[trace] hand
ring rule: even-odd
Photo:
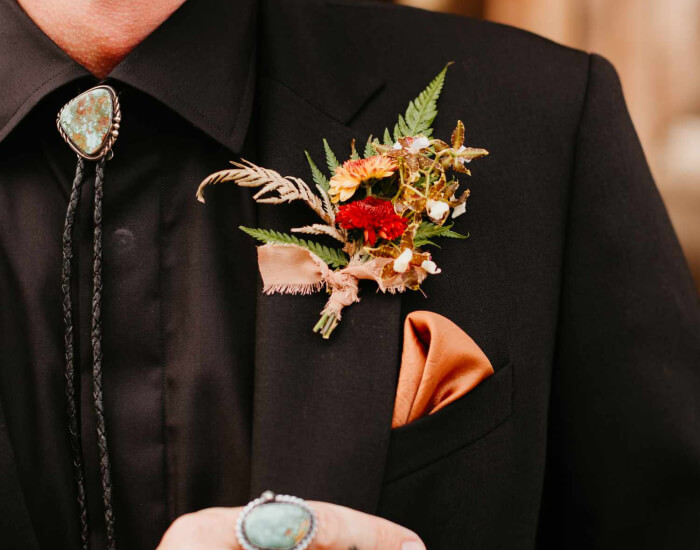
[[[387,520],[333,504],[321,502],[307,502],[315,511],[319,521],[319,530],[308,550],[425,550],[425,546],[417,535],[411,531]],[[235,537],[235,525],[242,508],[210,508],[182,516],[173,523],[162,538],[157,550],[242,550]]]

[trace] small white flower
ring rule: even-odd
[[[401,254],[401,255],[394,260],[393,267],[394,271],[398,273],[402,273],[406,272],[409,266],[413,256],[413,251],[410,249],[405,249]]]
[[[427,201],[426,209],[428,215],[434,222],[438,223],[442,222],[449,211],[450,207],[449,204],[443,201],[438,201],[431,199]]]
[[[465,201],[454,208],[452,215],[453,219],[465,213],[466,209],[466,201]]]
[[[398,142],[395,142],[392,147],[395,150],[400,150],[404,147]]]
[[[435,275],[441,273],[441,269],[437,267],[436,263],[434,261],[430,260],[424,260],[421,265],[422,268],[430,274]]]
[[[418,154],[422,150],[430,147],[430,141],[427,137],[421,136],[412,141],[408,148],[409,153],[414,154]]]

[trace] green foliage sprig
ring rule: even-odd
[[[454,224],[444,225],[437,225],[431,222],[423,221],[417,230],[414,239],[414,246],[419,247],[429,245],[438,246],[430,239],[437,238],[467,239],[469,235],[464,235],[451,230]]]
[[[404,116],[400,115],[397,123],[394,128],[393,135],[395,142],[404,137],[420,135],[430,138],[433,132],[432,125],[438,113],[437,104],[443,88],[449,63],[443,69],[417,98],[410,102]]]
[[[249,235],[266,244],[284,244],[295,245],[307,249],[313,253],[332,268],[342,268],[348,264],[349,259],[343,251],[335,248],[328,247],[312,241],[304,240],[292,235],[272,230],[259,229],[240,226],[239,228]]]

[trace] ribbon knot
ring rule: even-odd
[[[359,280],[354,276],[341,270],[342,271],[329,271],[326,281],[327,288],[332,292],[322,313],[334,313],[339,320],[340,318],[342,309],[347,306],[359,301]]]
[[[263,292],[268,295],[277,293],[288,294],[309,294],[317,292],[325,287],[331,294],[322,312],[322,319],[330,318],[332,323],[337,324],[341,317],[342,309],[359,301],[359,279],[374,280],[382,292],[400,292],[406,289],[401,274],[397,273],[389,280],[381,278],[384,268],[393,259],[387,258],[374,258],[362,263],[351,261],[346,267],[333,271],[327,264],[311,251],[296,245],[267,244],[257,248],[260,274],[263,280]],[[419,275],[419,283],[428,275],[421,269]]]

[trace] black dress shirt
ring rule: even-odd
[[[104,388],[107,430],[113,473],[117,541],[123,549],[154,548],[174,516],[202,507],[246,502],[248,493],[253,326],[256,280],[251,274],[254,250],[234,228],[255,223],[250,193],[234,193],[223,212],[232,233],[223,235],[193,196],[199,179],[226,162],[242,149],[253,103],[255,12],[253,1],[217,2],[188,2],[148,38],[104,80],[118,91],[123,117],[121,134],[105,172],[104,225]],[[76,496],[66,430],[66,414],[60,283],[62,225],[77,158],[55,130],[56,113],[65,102],[98,82],[37,29],[13,0],[0,1],[0,286],[0,393],[24,499],[41,548],[78,548]],[[92,203],[94,163],[88,163],[75,227],[74,300],[76,352],[81,368],[81,428],[93,549],[102,548],[104,530],[91,384],[90,313],[92,286]]]
[[[430,550],[669,549],[695,547],[700,539],[700,303],[630,119],[616,72],[608,61],[509,27],[360,0],[190,0],[109,75],[122,101],[122,133],[106,166],[104,216],[104,396],[113,475],[119,550],[152,550],[171,520],[183,513],[214,505],[237,506],[267,490],[337,503],[390,519],[419,533]],[[64,102],[96,83],[33,26],[11,0],[0,0],[0,547],[12,549],[79,548],[78,518],[65,409],[60,271],[62,229],[76,158],[55,130],[55,115]],[[434,255],[443,272],[424,284],[426,294],[382,295],[366,284],[329,342],[311,333],[326,296],[262,295],[253,241],[236,228],[244,224],[285,231],[310,222],[304,206],[254,205],[248,192],[223,183],[207,188],[204,206],[193,198],[201,178],[241,156],[286,175],[309,178],[304,149],[323,166],[322,137],[344,158],[351,140],[381,134],[447,61],[453,61],[440,101],[434,135],[447,139],[458,118],[465,121],[467,145],[487,148],[491,154],[473,166],[467,213],[456,220],[455,229],[470,236],[467,241],[444,240]],[[448,408],[393,431],[391,425],[405,314],[421,308],[443,314],[467,332],[489,357],[496,373]],[[102,515],[90,385],[91,183],[85,183],[76,225],[75,314],[83,393],[81,422],[94,550],[103,550]]]

